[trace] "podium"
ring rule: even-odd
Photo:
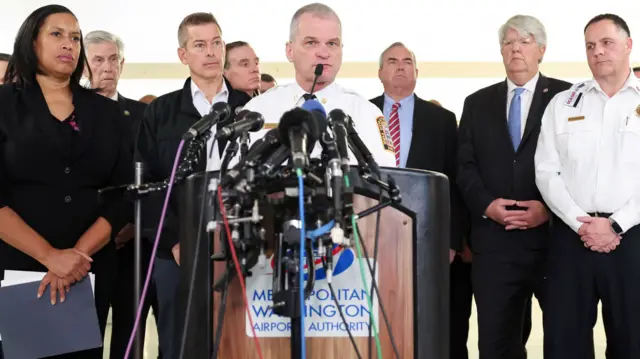
[[[379,243],[376,281],[401,358],[440,359],[449,357],[449,185],[447,177],[435,172],[408,169],[382,168],[382,179],[386,182],[387,175],[391,175],[400,189],[403,201],[397,206],[390,206],[382,210],[379,235]],[[212,284],[210,251],[219,245],[219,239],[198,226],[200,218],[205,173],[197,173],[187,178],[176,190],[180,216],[181,258],[180,317],[184,320],[192,269],[196,270],[195,282],[191,302],[191,314],[188,322],[184,358],[210,358],[220,295],[215,293],[215,302],[208,294]],[[309,306],[305,320],[307,328],[316,323],[315,332],[306,332],[307,359],[343,359],[358,358],[346,333],[341,333],[340,318],[326,299],[327,293],[319,289],[313,299],[315,304]],[[247,278],[248,300],[252,303],[251,312],[265,359],[285,359],[290,357],[290,339],[286,329],[287,318],[267,315],[268,290],[258,289],[266,281],[259,276],[268,274],[268,263],[266,270]],[[222,339],[218,358],[231,359],[259,358],[246,319],[239,281],[235,277],[229,287]],[[354,191],[354,214],[376,205],[380,189],[360,178],[356,169],[352,169],[350,178]],[[340,300],[347,319],[366,314],[365,308],[357,304],[361,290],[344,289]],[[372,260],[376,227],[376,214],[358,220],[362,239]],[[379,305],[374,305],[383,358],[395,358],[389,335]],[[354,338],[362,357],[368,357],[369,340],[363,325],[354,325],[352,329],[361,333]],[[351,266],[339,274],[337,268],[333,280],[336,291],[340,275],[343,283],[362,283],[359,274],[345,281],[345,277],[358,260],[357,253],[353,250],[354,257]],[[206,220],[213,218],[212,196],[207,193]],[[216,261],[214,270],[216,279],[224,272],[225,264]],[[197,257],[195,244],[199,230],[203,233]],[[375,358],[376,347],[372,338],[371,349]],[[209,178],[217,178],[218,172],[210,172]],[[323,284],[320,278],[316,283],[316,288],[321,288]],[[341,256],[350,257],[345,251]]]

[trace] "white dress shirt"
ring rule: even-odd
[[[395,156],[387,122],[379,108],[366,99],[354,92],[343,88],[334,82],[328,86],[314,93],[319,101],[324,107],[327,114],[334,109],[340,109],[352,117],[356,130],[364,143],[370,151],[379,166],[395,167]],[[282,116],[285,112],[303,104],[305,91],[295,82],[290,84],[280,85],[252,99],[245,105],[244,109],[258,112],[262,114],[265,120],[265,124],[262,130],[251,134],[252,142],[264,136],[268,130],[277,126]],[[321,144],[317,143],[311,154],[312,158],[320,157],[322,151]],[[358,164],[351,150],[349,154],[351,164]]]
[[[202,91],[197,86],[193,80],[191,80],[190,88],[194,107],[195,107],[201,116],[204,116],[210,112],[213,105],[219,102],[228,102],[229,91],[225,81],[223,80],[220,92],[214,97],[212,102],[209,102]],[[206,171],[215,171],[220,169],[221,163],[221,159],[217,148],[211,151],[211,148],[216,131],[216,126],[214,126],[210,129],[212,134],[207,144],[207,162]],[[209,159],[209,153],[213,154]]]
[[[534,77],[523,86],[521,87],[525,89],[520,95],[521,101],[521,137],[524,133],[527,119],[529,113],[536,87],[539,77],[539,72]],[[507,96],[507,106],[506,108],[507,120],[509,116],[509,111],[511,104],[514,95],[515,89],[519,87],[509,79],[507,77],[507,85],[508,89]]]
[[[612,217],[625,232],[640,222],[640,82],[635,76],[630,75],[622,89],[612,97],[607,96],[596,81],[592,80],[577,84],[570,89],[556,95],[547,107],[542,120],[542,125],[535,157],[536,184],[549,208],[576,232],[582,224],[576,218],[594,212],[613,213]]]

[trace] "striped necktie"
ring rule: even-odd
[[[390,134],[394,147],[396,162],[396,166],[400,167],[400,150],[401,152],[400,143],[400,122],[399,117],[398,110],[400,106],[400,103],[394,103],[390,114],[389,123],[389,128]]]

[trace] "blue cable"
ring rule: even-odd
[[[300,312],[301,320],[300,318],[301,334],[301,358],[306,359],[305,327],[305,308],[304,287],[305,289],[304,280],[304,246],[306,238],[305,233],[305,228],[304,197],[304,186],[303,177],[301,169],[297,169],[296,172],[298,178],[299,196],[300,236],[299,261],[299,277],[300,285],[299,289],[300,293]],[[311,270],[312,263],[309,263],[309,270]]]
[[[331,232],[329,231],[333,228],[335,221],[336,220],[331,220],[331,221],[324,225],[319,228],[309,231],[307,231],[306,236],[306,237],[310,239],[311,239],[313,243],[319,237],[325,234]]]

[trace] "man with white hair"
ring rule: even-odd
[[[124,63],[124,44],[118,36],[106,31],[98,30],[87,33],[84,39],[87,60],[92,74],[91,87],[98,90],[100,94],[117,102],[125,118],[131,119],[132,132],[131,137],[131,151],[134,147],[133,139],[147,106],[146,104],[126,98],[118,93],[117,88]],[[112,311],[112,329],[110,355],[112,359],[124,357],[129,338],[131,334],[136,315],[134,308],[134,247],[132,239],[134,235],[133,227],[130,223],[119,233],[115,237],[116,247],[118,251],[117,260],[117,283],[111,303]],[[145,300],[141,320],[140,340],[143,344],[147,316],[152,306],[157,316],[158,310],[155,286],[152,282]],[[152,249],[151,244],[147,239],[142,241],[141,269],[144,275],[148,269]],[[142,358],[142,351],[135,357]]]
[[[392,142],[389,135],[387,123],[382,113],[377,107],[361,96],[336,84],[335,79],[342,63],[342,29],[339,17],[329,6],[318,3],[312,3],[297,10],[292,19],[290,26],[290,38],[286,45],[286,55],[288,60],[293,63],[295,71],[295,83],[277,86],[266,93],[251,99],[244,108],[261,113],[266,121],[265,128],[275,127],[284,113],[294,107],[302,105],[305,100],[312,97],[317,98],[325,108],[327,113],[334,109],[341,109],[352,118],[361,138],[379,165],[395,167],[396,163]],[[323,65],[323,70],[313,87],[315,77],[314,72],[318,64]],[[320,152],[319,144],[311,155],[316,157]],[[261,137],[267,131],[263,130],[255,137]],[[355,157],[350,153],[351,162],[355,164]]]
[[[522,338],[524,315],[534,293],[544,311],[544,273],[549,237],[548,211],[536,186],[533,160],[538,138],[542,116],[547,105],[554,95],[569,88],[572,84],[541,75],[538,68],[546,49],[546,33],[543,24],[534,17],[519,14],[509,19],[499,30],[499,43],[507,76],[506,80],[480,90],[466,98],[460,123],[457,180],[462,196],[470,211],[471,225],[469,244],[473,252],[472,280],[477,309],[480,359],[521,359],[526,357],[525,344]]]

